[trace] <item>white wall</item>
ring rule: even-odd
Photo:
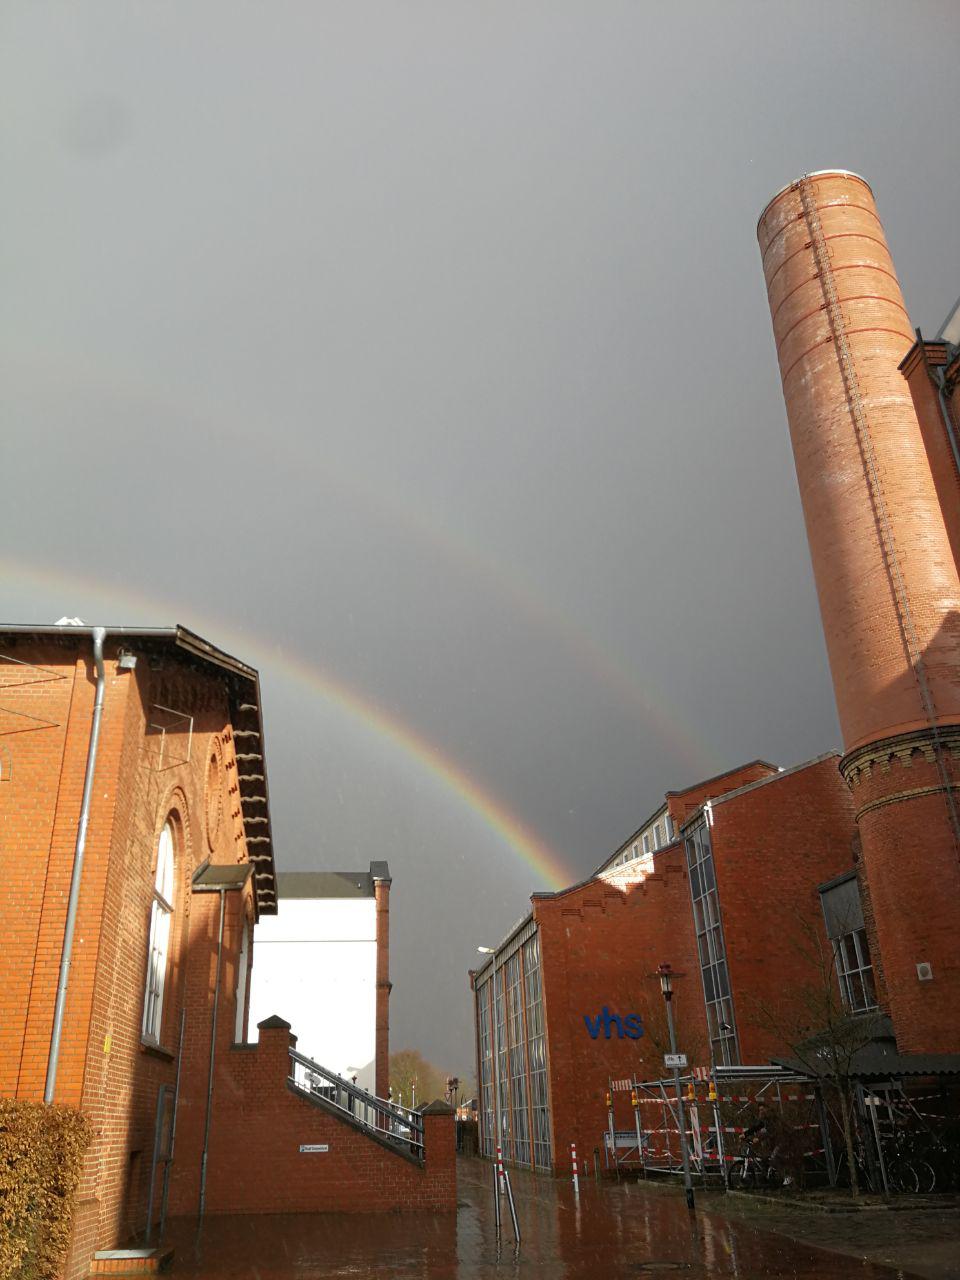
[[[376,1003],[376,915],[374,898],[357,899],[280,899],[276,917],[265,917],[256,925],[248,1038],[257,1039],[257,1023],[276,1013],[289,1022],[298,1039],[297,1050],[347,1079],[357,1073],[359,1086],[374,1091],[374,1072]]]

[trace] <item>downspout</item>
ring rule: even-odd
[[[97,680],[81,804],[76,840],[50,1046],[45,1084],[44,1101],[49,1104],[54,1101],[58,1063],[60,1051],[84,856],[101,724],[105,689],[105,676],[103,652],[107,629],[95,626],[92,630],[93,652]]]
[[[960,474],[960,450],[958,446],[956,426],[953,420],[946,394],[946,378],[943,368],[937,368],[934,373],[938,397],[954,461],[959,476]]]
[[[931,365],[927,353],[926,345],[922,337],[921,331],[917,328],[916,333],[917,341],[927,373],[937,390],[940,407],[954,463],[960,476],[960,445],[958,445],[957,429],[952,416],[946,394],[946,377],[944,368]],[[955,355],[957,350],[948,345],[948,351],[952,349]]]
[[[220,903],[215,987],[211,1025],[211,1035],[204,1135],[201,1162],[198,1218],[202,1221],[205,1211],[207,1166],[212,1113],[212,1105],[214,1082],[215,1056],[221,974],[224,927],[225,899],[226,887],[221,887],[219,891]]]

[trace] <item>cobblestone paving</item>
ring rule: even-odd
[[[177,1247],[172,1279],[195,1277],[213,1280],[501,1280],[505,1277],[575,1280],[681,1276],[691,1280],[715,1277],[755,1280],[782,1277],[792,1280],[911,1280],[919,1274],[946,1280],[960,1272],[910,1270],[906,1257],[898,1259],[901,1270],[864,1257],[848,1233],[876,1233],[876,1226],[858,1221],[863,1215],[818,1215],[803,1242],[784,1229],[779,1208],[762,1218],[753,1205],[729,1215],[720,1196],[703,1196],[692,1218],[676,1191],[631,1183],[598,1186],[585,1180],[578,1203],[569,1183],[514,1172],[513,1179],[523,1239],[521,1250],[515,1251],[506,1215],[501,1248],[497,1248],[493,1210],[492,1175],[484,1163],[464,1160],[460,1169],[460,1208],[457,1215],[317,1215],[211,1218],[198,1238],[195,1225],[185,1221],[171,1222],[165,1241]],[[901,1241],[900,1253],[923,1252],[923,1227],[908,1224],[916,1239]],[[826,1252],[813,1241],[837,1247],[837,1239],[846,1244],[846,1252]]]

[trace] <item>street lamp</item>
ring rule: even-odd
[[[680,1080],[679,1058],[677,1047],[672,1005],[673,987],[673,979],[684,975],[675,973],[670,964],[661,964],[658,969],[661,990],[665,1003],[677,1104],[678,1123],[686,1201],[688,1209],[694,1211],[694,1198],[686,1136],[684,1112]]]

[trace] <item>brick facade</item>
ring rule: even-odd
[[[195,1213],[205,1119],[220,893],[195,891],[194,877],[204,864],[240,872],[241,886],[226,892],[208,1183],[208,1212],[245,1204],[245,1211],[308,1206],[309,1188],[332,1199],[308,1207],[342,1207],[344,1195],[333,1186],[365,1187],[358,1207],[451,1207],[452,1121],[445,1150],[443,1116],[432,1121],[432,1168],[396,1170],[398,1157],[355,1132],[337,1137],[356,1176],[302,1180],[299,1156],[274,1140],[284,1121],[311,1134],[333,1122],[285,1090],[286,1057],[234,1046],[242,932],[276,901],[257,674],[181,630],[107,636],[104,703],[55,1098],[86,1111],[95,1134],[83,1166],[66,1280],[84,1276],[93,1250],[123,1245],[144,1231],[159,1091],[174,1086],[182,1021],[181,1095],[170,1197],[170,1212]],[[89,632],[65,628],[55,636],[7,631],[0,636],[0,931],[0,1091],[21,1098],[42,1098],[96,685]],[[159,837],[167,822],[174,832],[173,910],[159,1036],[150,1044],[143,1037],[144,998]],[[276,1190],[273,1200],[235,1189],[237,1167],[250,1167],[251,1138],[270,1146]],[[137,656],[134,667],[120,662],[124,649]]]
[[[960,522],[957,515],[958,471],[933,380],[943,370],[948,415],[956,414],[957,351],[948,344],[915,341],[871,190],[862,178],[835,170],[796,181],[771,201],[760,218],[758,233],[795,459],[845,750],[843,773],[853,793],[870,905],[869,924],[883,977],[883,989],[900,1051],[953,1052],[960,1046],[960,968],[955,941],[960,931],[960,784],[956,761],[960,731]]]
[[[606,1096],[611,1079],[656,1077],[661,1073],[663,1052],[668,1051],[657,968],[663,961],[692,976],[692,982],[679,984],[674,1006],[679,1035],[686,1045],[705,1044],[703,1004],[697,978],[689,886],[682,847],[676,843],[654,855],[654,871],[636,884],[617,889],[599,878],[560,894],[534,897],[534,918],[540,931],[548,1052],[554,1168],[562,1172],[570,1169],[570,1144],[575,1141],[582,1161],[601,1143],[608,1123]],[[645,1032],[639,1040],[620,1035],[617,1025],[602,1024],[595,1039],[591,1035],[584,1018],[597,1019],[605,1008],[622,1019],[639,1014]],[[618,1128],[631,1124],[629,1094],[616,1093],[613,1099]]]
[[[818,948],[829,954],[817,887],[852,866],[852,846],[855,830],[852,800],[839,771],[839,755],[833,752],[821,759],[781,773],[714,800],[710,808],[711,838],[724,939],[735,1010],[741,1062],[762,1063],[789,1050],[789,1037],[809,1018],[823,980]]]
[[[610,1090],[610,1081],[661,1078],[670,1044],[657,969],[667,963],[675,973],[673,1004],[678,1046],[692,1065],[709,1069],[713,1060],[684,837],[699,820],[709,823],[741,1062],[762,1063],[791,1051],[790,1038],[809,1006],[808,993],[822,978],[817,948],[829,953],[817,886],[853,866],[855,835],[853,802],[839,770],[840,757],[835,753],[786,771],[758,760],[665,796],[675,822],[688,824],[679,837],[652,854],[621,863],[615,856],[589,880],[559,893],[533,895],[531,916],[512,937],[537,929],[546,1030],[553,1170],[570,1171],[570,1143],[576,1143],[583,1169],[609,1126],[608,1095],[616,1130],[634,1128],[629,1090]],[[489,995],[489,968],[471,976],[478,1001]],[[644,1033],[636,1038],[620,1033],[624,1019],[632,1013],[640,1017]],[[501,972],[515,946],[509,938],[489,965]],[[481,1122],[491,1123],[481,1107]]]

